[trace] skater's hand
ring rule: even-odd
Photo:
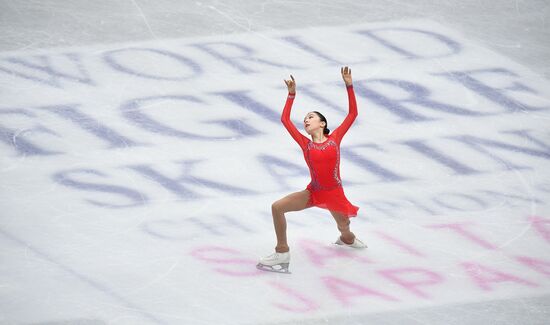
[[[352,85],[352,82],[351,69],[346,66],[347,67],[342,67],[341,70],[342,77],[347,87],[348,86]]]
[[[287,85],[288,91],[291,94],[295,94],[296,90],[296,84],[293,76],[291,75],[290,74],[291,80],[284,80],[286,85]]]

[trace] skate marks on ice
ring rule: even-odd
[[[3,278],[10,284],[8,321],[32,324],[31,316],[42,320],[129,317],[145,323],[148,318],[135,309],[144,310],[160,323],[211,322],[257,323],[273,312],[282,321],[332,317],[347,313],[378,313],[549,294],[550,211],[546,198],[550,192],[549,160],[549,83],[506,58],[463,38],[459,33],[429,21],[402,21],[363,25],[224,36],[2,54],[0,58],[1,103],[0,138],[2,185],[2,228],[26,244],[4,244]],[[256,270],[257,259],[273,247],[274,234],[268,208],[276,198],[304,187],[309,177],[299,151],[279,122],[285,94],[282,79],[291,72],[301,82],[292,117],[296,123],[313,108],[319,109],[335,126],[344,118],[347,104],[338,69],[343,64],[353,67],[360,115],[342,144],[342,174],[348,198],[362,206],[358,217],[353,220],[353,230],[370,248],[361,252],[330,244],[336,234],[334,222],[323,211],[311,210],[289,215],[289,238],[292,244],[292,275],[279,275]],[[117,294],[115,298],[51,266],[47,258],[30,255],[28,247],[36,247],[62,264]],[[38,284],[34,279],[37,271],[53,273]],[[63,297],[71,297],[81,308],[68,305]],[[125,308],[121,301],[131,302],[140,308]]]

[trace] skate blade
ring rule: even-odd
[[[264,265],[260,263],[259,262],[256,266],[257,269],[264,271],[272,272],[276,273],[287,274],[291,274],[291,273],[288,268],[289,264],[288,263],[284,263],[276,266],[280,266],[280,269],[277,269],[272,266],[266,265]]]

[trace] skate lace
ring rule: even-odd
[[[278,258],[280,254],[276,252],[277,253],[274,253],[268,256],[267,259],[272,260],[272,259],[276,259]]]
[[[281,259],[285,253],[282,253],[276,252],[263,258],[266,261],[272,261]]]

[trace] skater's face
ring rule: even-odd
[[[321,128],[322,131],[325,126],[326,126],[326,122],[321,121],[321,119],[319,115],[314,112],[310,112],[305,116],[304,121],[304,127],[306,132],[311,135]]]

